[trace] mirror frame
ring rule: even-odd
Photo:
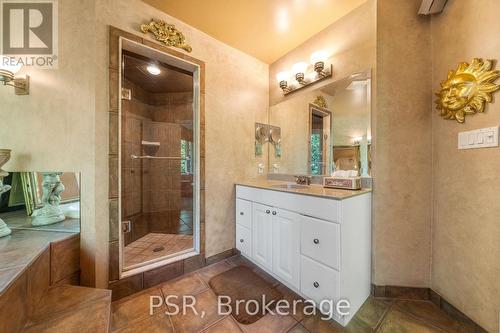
[[[332,150],[333,146],[331,141],[332,137],[333,113],[329,110],[312,103],[309,103],[309,122],[308,126],[309,130],[308,143],[308,174],[312,175],[317,176],[327,175],[327,166],[331,165],[332,159]],[[312,161],[311,142],[313,119],[313,114],[317,114],[321,114],[324,118],[329,116],[329,128],[328,147],[323,147],[323,152],[327,151],[326,152],[326,158],[323,156],[320,174],[312,174]],[[323,134],[322,137],[323,142],[326,141]],[[323,128],[323,132],[325,132]]]

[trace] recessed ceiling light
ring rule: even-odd
[[[161,72],[160,68],[158,66],[154,65],[148,65],[147,68],[147,70],[150,74],[155,75],[155,76],[160,74]]]

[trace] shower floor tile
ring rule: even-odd
[[[125,246],[124,253],[124,266],[127,267],[151,260],[166,256],[189,249],[193,247],[193,235],[173,234],[150,233]]]

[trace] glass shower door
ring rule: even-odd
[[[121,171],[122,269],[127,271],[196,250],[195,197],[195,137],[194,78],[193,73],[131,51],[123,50],[121,83],[122,89],[121,118]]]

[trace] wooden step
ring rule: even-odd
[[[82,333],[89,332],[96,333],[109,331],[110,323],[111,299],[111,291],[107,290],[73,286],[57,286],[49,289],[41,300],[34,308],[34,312],[29,318],[23,332],[77,332]]]

